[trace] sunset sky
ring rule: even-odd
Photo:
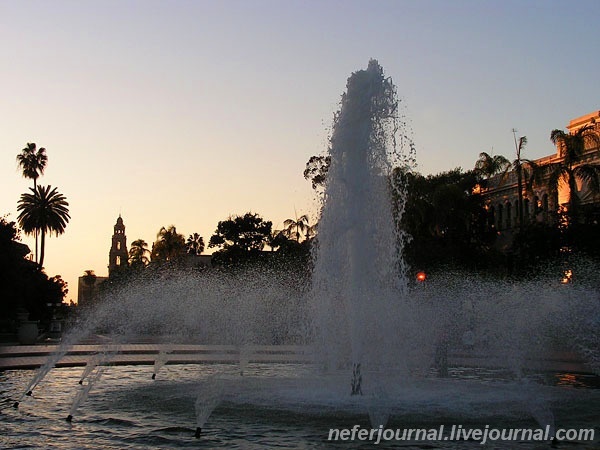
[[[78,276],[87,268],[105,276],[113,225],[121,213],[129,243],[141,237],[151,245],[160,227],[174,224],[182,234],[200,233],[207,243],[219,220],[249,211],[257,212],[280,229],[284,219],[307,213],[314,222],[317,207],[311,187],[302,174],[307,159],[326,150],[330,124],[349,75],[376,58],[395,82],[417,148],[418,170],[427,175],[456,167],[472,168],[481,150],[514,157],[513,128],[529,138],[525,157],[537,158],[554,152],[549,136],[551,129],[566,127],[568,120],[600,109],[598,78],[600,71],[598,27],[600,1],[366,0],[129,1],[125,0],[21,1],[0,0],[0,181],[0,213],[15,221],[17,200],[32,184],[21,176],[14,158],[29,141],[47,149],[48,167],[39,184],[56,186],[69,200],[72,219],[64,235],[47,240],[46,267],[48,275],[61,274],[70,284],[68,299],[76,300]],[[33,238],[23,237],[32,249]]]

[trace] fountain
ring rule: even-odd
[[[291,268],[246,269],[234,274],[224,272],[184,273],[150,272],[104,300],[71,332],[29,383],[24,375],[4,378],[24,393],[11,409],[1,409],[18,431],[0,428],[4,435],[35,443],[19,417],[25,411],[43,410],[35,421],[49,425],[55,438],[69,434],[69,429],[51,425],[57,410],[43,402],[46,397],[68,409],[67,426],[76,427],[93,437],[111,432],[115,437],[96,444],[112,448],[129,442],[144,446],[181,446],[200,436],[211,446],[247,446],[249,438],[262,446],[269,435],[276,445],[294,447],[322,442],[331,427],[370,423],[372,428],[440,425],[445,423],[523,425],[555,428],[556,424],[585,426],[600,415],[598,390],[588,388],[593,377],[564,370],[557,375],[559,360],[548,363],[562,347],[578,351],[591,370],[600,371],[597,335],[599,314],[596,266],[582,262],[578,273],[588,272],[590,284],[560,286],[550,273],[527,282],[491,281],[460,272],[439,274],[428,284],[412,285],[408,280],[402,254],[405,237],[396,225],[404,210],[404,186],[390,182],[394,167],[411,168],[414,147],[403,133],[395,87],[374,59],[366,69],[351,74],[334,122],[330,148],[331,164],[322,212],[311,280],[304,280]],[[51,370],[79,340],[92,333],[111,333],[110,343],[99,353],[88,356],[83,374],[68,368]],[[154,337],[153,376],[138,366],[109,367],[128,345],[150,335]],[[63,396],[81,384],[70,401]],[[586,385],[580,390],[556,385]],[[212,364],[176,364],[188,361]],[[449,448],[463,448],[460,441]]]

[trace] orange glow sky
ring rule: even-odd
[[[217,224],[231,214],[257,212],[280,228],[284,219],[306,213],[314,220],[317,206],[309,183],[301,175],[308,157],[325,152],[330,121],[351,72],[366,67],[369,58],[377,58],[397,86],[418,152],[419,171],[433,173],[458,167],[471,168],[481,150],[513,156],[513,126],[529,138],[525,157],[537,158],[554,152],[548,136],[553,128],[564,128],[570,119],[599,109],[596,80],[600,69],[596,21],[600,14],[600,2],[534,1],[301,1],[126,1],[100,1],[0,1],[1,96],[0,107],[0,213],[15,221],[17,200],[31,184],[17,169],[15,156],[30,141],[46,148],[50,162],[39,183],[55,185],[68,198],[72,218],[64,235],[47,240],[46,267],[48,275],[61,274],[70,284],[68,299],[76,300],[77,278],[87,268],[105,276],[113,225],[120,212],[124,218],[128,243],[141,237],[151,245],[160,227],[174,224],[182,234],[200,233],[207,243]],[[33,248],[31,237],[22,240]]]

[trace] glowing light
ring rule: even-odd
[[[570,269],[568,269],[564,271],[564,273],[563,277],[561,281],[562,284],[568,284],[573,282],[573,271]]]
[[[425,272],[421,271],[417,273],[416,277],[417,281],[422,282],[426,281],[427,276]]]

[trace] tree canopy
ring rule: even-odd
[[[64,233],[66,226],[70,219],[68,207],[69,205],[64,195],[58,192],[57,187],[47,186],[38,186],[34,189],[30,189],[31,193],[22,194],[17,207],[19,212],[18,220],[21,227],[26,234],[33,234],[37,232],[41,235],[39,267],[43,267],[45,252],[45,237],[47,233],[55,233],[57,236]]]
[[[550,139],[553,144],[557,146],[559,155],[563,158],[559,161],[545,166],[545,171],[548,177],[551,189],[556,194],[561,180],[566,180],[569,190],[569,195],[567,213],[572,224],[578,216],[579,202],[576,180],[584,181],[592,192],[596,194],[600,192],[600,164],[585,163],[586,148],[600,148],[600,138],[593,126],[589,125],[580,128],[574,133],[566,133],[562,130],[556,129],[551,132]]]
[[[42,147],[38,149],[35,143],[27,143],[27,146],[17,156],[17,162],[22,171],[23,177],[34,180],[34,190],[37,185],[37,178],[44,173],[48,158],[47,157],[45,148]]]
[[[256,254],[260,252],[269,241],[272,230],[272,221],[266,221],[256,213],[249,212],[241,216],[231,216],[226,220],[219,222],[216,229],[209,242],[209,248],[222,247],[217,253],[221,259],[235,261],[233,260],[243,259]]]
[[[162,227],[157,235],[157,239],[152,248],[151,257],[153,262],[157,260],[167,262],[176,260],[186,254],[185,238],[182,234],[178,233],[174,225],[170,225],[169,227]]]
[[[406,231],[411,238],[406,247],[405,253],[410,263],[417,267],[427,267],[452,263],[477,263],[477,258],[482,258],[480,252],[488,245],[490,237],[485,231],[486,212],[483,207],[480,196],[472,194],[480,176],[474,171],[463,172],[459,167],[455,169],[435,175],[426,176],[413,172],[403,174],[407,184],[407,195],[405,209],[400,226]]]

